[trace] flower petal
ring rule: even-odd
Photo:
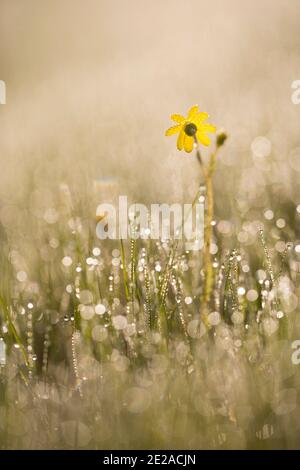
[[[201,125],[201,131],[213,133],[216,132],[216,127],[214,125],[207,123]]]
[[[182,150],[184,145],[184,142],[186,135],[184,131],[185,130],[181,130],[179,134],[177,142],[177,146],[178,150]]]
[[[193,150],[194,146],[194,138],[186,135],[184,142],[184,147],[185,151],[189,153]]]
[[[195,123],[199,125],[203,123],[209,116],[209,114],[205,112],[200,112],[196,114],[193,119],[195,122]]]
[[[170,136],[175,134],[179,132],[181,128],[181,126],[179,125],[175,125],[177,126],[173,126],[166,130],[165,134],[166,136]]]
[[[176,122],[181,123],[186,119],[181,115],[179,114],[173,114],[172,116],[171,114],[171,119]]]
[[[210,144],[210,139],[204,132],[198,131],[197,134],[197,138],[200,143],[206,146],[209,146]]]
[[[188,113],[188,115],[187,119],[191,119],[197,112],[198,114],[198,105],[193,105],[195,106],[191,107]]]

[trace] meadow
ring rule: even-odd
[[[36,190],[30,193],[22,208],[26,225],[20,246],[11,243],[2,226],[1,329],[0,357],[1,367],[1,448],[145,448],[150,449],[173,448],[298,448],[299,410],[298,401],[299,371],[292,343],[299,337],[299,246],[295,242],[297,221],[300,215],[300,206],[290,207],[288,218],[276,218],[271,208],[262,212],[260,220],[244,220],[237,231],[231,220],[219,220],[210,212],[205,178],[195,196],[205,207],[205,239],[203,250],[186,251],[185,244],[177,240],[144,240],[133,238],[126,240],[99,240],[96,235],[97,216],[92,214],[95,187],[86,193],[86,199],[73,197],[71,186],[62,183],[55,192]],[[97,191],[106,197],[114,192],[113,181],[97,181]],[[213,156],[201,163],[208,169]],[[225,137],[219,147],[226,147]]]
[[[145,0],[61,0],[16,2],[1,0],[0,31],[1,80],[6,85],[6,99],[0,110],[0,449],[299,449],[300,413],[299,396],[300,284],[299,106],[294,85],[299,79],[299,3],[285,0],[217,1],[210,3],[200,0],[152,2]],[[202,204],[204,211],[204,248],[190,251],[182,240],[126,237],[114,240],[99,240],[96,229],[107,217],[97,209],[104,203],[117,207],[118,196],[126,194],[129,204]],[[185,113],[198,101],[200,112],[209,111],[207,122],[192,112],[187,123],[177,115],[172,115],[175,128],[166,133],[172,112]]]

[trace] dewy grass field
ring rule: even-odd
[[[300,448],[300,284],[299,107],[291,101],[300,44],[296,19],[300,9],[291,2],[264,1],[242,12],[234,0],[227,2],[234,10],[229,27],[223,25],[224,2],[217,2],[213,9],[196,0],[189,3],[193,14],[188,27],[181,22],[186,6],[167,1],[162,8],[133,0],[112,7],[107,1],[72,2],[73,24],[68,24],[70,1],[38,3],[30,0],[39,21],[32,19],[17,3],[2,1],[4,43],[14,59],[3,52],[7,101],[0,109],[2,178],[0,216],[0,449],[277,449]],[[99,225],[108,228],[107,214],[97,212],[100,203],[116,204],[118,195],[126,193],[131,202],[201,203],[204,208],[204,241],[202,250],[188,250],[183,240],[138,238],[133,233],[139,228],[134,216],[128,238],[99,240]],[[186,115],[173,114],[174,126],[166,131],[169,111],[185,111],[197,96],[201,107],[192,106]],[[67,42],[60,47],[52,42],[54,22]],[[197,60],[201,41],[205,51],[209,45],[216,54]],[[173,57],[170,37],[176,30],[179,39]],[[253,61],[258,44],[265,58]],[[134,21],[128,26],[126,19],[134,5]],[[271,11],[269,30],[261,18]],[[101,71],[93,65],[100,57],[104,65]],[[245,50],[251,59],[245,73]],[[8,31],[16,24],[16,39]],[[154,37],[155,28],[162,32],[159,39]],[[146,16],[150,26],[141,27]],[[209,25],[219,31],[214,37]],[[198,19],[204,11],[208,20]],[[77,39],[78,24],[83,35]],[[203,108],[211,110],[209,120]],[[107,46],[98,45],[99,36]]]

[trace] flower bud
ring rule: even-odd
[[[227,140],[228,136],[225,131],[224,129],[220,129],[217,133],[216,138],[216,145],[217,147],[221,147],[225,142]]]

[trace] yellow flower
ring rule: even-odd
[[[198,105],[195,105],[190,109],[186,118],[178,114],[171,115],[171,119],[177,123],[176,125],[171,127],[166,131],[165,135],[170,136],[179,133],[177,141],[177,146],[178,150],[184,150],[189,153],[193,150],[195,140],[206,146],[210,145],[210,139],[207,135],[207,133],[213,133],[217,130],[213,125],[205,122],[209,115],[204,112],[199,112]]]

